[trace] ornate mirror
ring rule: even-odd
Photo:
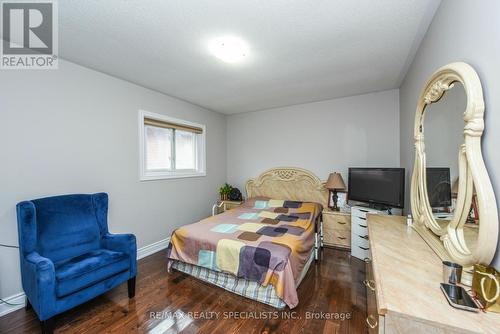
[[[411,188],[411,205],[416,229],[433,249],[444,259],[450,259],[466,266],[476,263],[490,264],[495,252],[498,238],[498,220],[496,203],[492,187],[483,161],[481,149],[481,138],[484,128],[484,104],[481,85],[478,75],[472,67],[465,63],[451,63],[437,70],[428,81],[420,95],[417,106],[414,131],[415,147],[415,160]]]

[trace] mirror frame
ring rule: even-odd
[[[475,70],[469,65],[463,62],[455,62],[444,66],[435,71],[425,85],[418,99],[414,125],[415,157],[411,186],[411,211],[415,222],[414,227],[417,231],[442,259],[452,260],[466,266],[478,263],[490,264],[494,256],[497,245],[499,228],[497,206],[493,189],[484,162],[481,149],[481,138],[484,128],[484,104],[482,88],[479,78]],[[426,160],[424,136],[424,121],[426,108],[437,102],[453,87],[456,82],[461,83],[465,91],[467,102],[464,114],[464,141],[460,148],[457,156],[459,169],[459,186],[455,212],[453,217],[446,227],[441,227],[433,216],[427,194],[426,177]],[[474,187],[475,187],[480,218],[477,246],[473,251],[468,248],[465,240],[463,228],[469,213]]]

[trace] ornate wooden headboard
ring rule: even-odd
[[[284,199],[302,201],[316,202],[321,204],[326,208],[328,204],[328,190],[324,187],[324,183],[315,175],[309,171],[304,169],[291,167],[280,167],[267,170],[254,179],[250,179],[246,184],[246,189],[247,197],[263,196],[278,199]]]

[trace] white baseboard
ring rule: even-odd
[[[20,304],[18,305],[10,305],[0,302],[0,317],[17,310],[25,307],[25,303],[26,299],[25,294],[22,292],[5,298],[1,298],[5,301],[12,304]],[[141,259],[167,248],[170,241],[170,237],[148,245],[142,247],[137,250],[137,260]]]
[[[142,247],[137,250],[137,258],[138,260],[167,248],[169,244],[170,240],[170,237],[167,238],[159,241],[149,245]]]
[[[7,302],[14,304],[20,304],[18,305],[10,305],[3,303],[0,304],[0,317],[14,311],[25,307],[25,295],[23,292],[16,294],[9,297],[3,298],[2,299]]]

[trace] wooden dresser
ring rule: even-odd
[[[336,211],[333,211],[329,209],[325,209],[322,213],[323,222],[324,244],[328,246],[346,249],[350,249],[351,245],[351,215],[348,213]]]
[[[500,333],[500,314],[494,313],[474,313],[451,308],[440,289],[440,285],[442,277],[442,265],[440,259],[417,233],[413,228],[407,226],[405,217],[374,215],[369,214],[367,218],[370,248],[372,259],[366,260],[367,268],[365,284],[367,292],[367,309],[368,317],[366,321],[371,333]]]
[[[363,206],[353,206],[351,209],[351,255],[362,260],[369,259],[371,258],[368,238],[367,219],[367,215],[372,214],[376,214],[383,215],[388,214],[387,210],[379,210]],[[393,215],[402,215],[402,210],[398,208],[392,208],[391,211]]]

